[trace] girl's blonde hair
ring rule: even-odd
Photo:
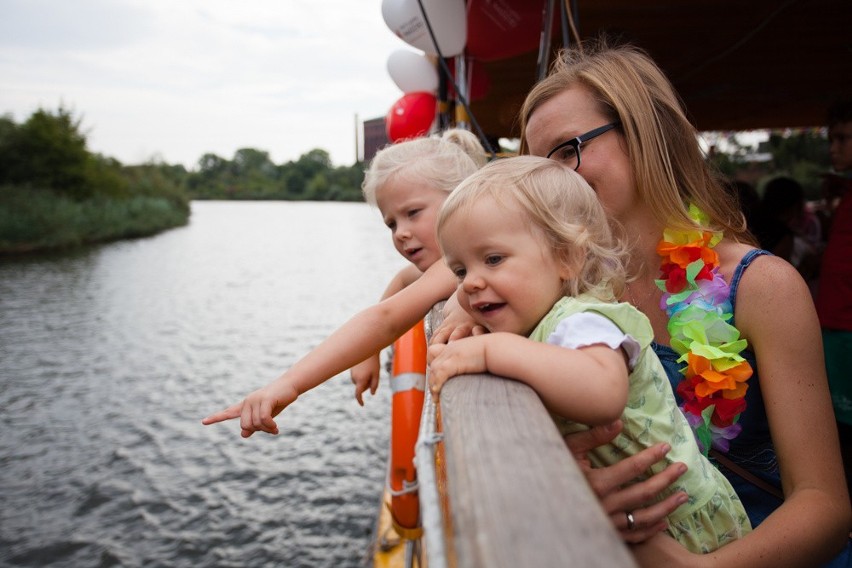
[[[622,243],[614,236],[606,215],[594,191],[578,173],[553,160],[528,155],[498,160],[491,163],[469,177],[454,190],[443,204],[437,219],[437,230],[440,243],[442,227],[457,211],[469,212],[473,204],[484,196],[492,197],[499,205],[508,207],[517,206],[523,213],[532,230],[540,231],[558,261],[569,268],[575,277],[565,283],[564,294],[572,296],[588,292],[605,301],[615,301],[624,291],[626,250]]]
[[[386,146],[376,154],[365,174],[362,190],[365,200],[372,205],[376,205],[376,193],[378,189],[401,175],[427,183],[437,189],[450,192],[466,177],[484,165],[487,160],[487,155],[477,137],[469,131],[458,129],[449,129],[439,136],[427,137],[408,140]]]
[[[696,130],[686,117],[681,101],[663,72],[643,50],[630,45],[609,47],[603,39],[584,45],[582,50],[576,48],[562,51],[554,63],[548,76],[532,88],[525,100],[520,113],[521,153],[527,153],[526,128],[531,116],[537,108],[568,88],[580,85],[588,89],[608,121],[621,122],[618,129],[625,141],[639,196],[648,204],[661,224],[689,228],[695,225],[688,215],[688,206],[692,202],[709,216],[714,230],[722,230],[732,239],[750,241],[744,218],[735,202],[728,197],[721,184],[721,178],[711,167],[699,147]]]

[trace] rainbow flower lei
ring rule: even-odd
[[[661,257],[661,278],[655,283],[664,292],[659,306],[670,318],[667,328],[670,335],[672,348],[681,355],[678,362],[687,364],[680,372],[685,376],[676,389],[683,401],[681,408],[694,431],[702,452],[706,455],[711,446],[727,453],[729,444],[743,429],[737,422],[740,414],[746,409],[745,394],[748,386],[746,382],[752,373],[751,366],[739,353],[747,347],[747,341],[741,338],[738,330],[728,323],[732,316],[729,287],[719,272],[719,256],[713,249],[723,237],[722,233],[703,230],[709,220],[701,210],[690,203],[689,215],[700,227],[692,230],[666,229],[656,251]]]

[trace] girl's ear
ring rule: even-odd
[[[559,276],[564,281],[574,280],[579,275],[583,268],[585,261],[585,256],[579,247],[573,247],[569,250],[562,250],[560,256],[559,261]]]

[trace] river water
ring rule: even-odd
[[[356,404],[347,372],[299,399],[279,417],[280,436],[257,435],[243,441],[236,422],[203,427],[199,420],[271,380],[355,312],[375,301],[403,260],[394,252],[378,212],[361,203],[193,202],[191,224],[154,237],[87,248],[70,253],[0,260],[0,566],[290,567],[362,566],[367,553],[385,472],[390,394],[385,380],[363,409]]]

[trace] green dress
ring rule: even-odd
[[[742,536],[751,530],[749,519],[738,497],[728,481],[700,451],[688,423],[678,407],[662,365],[650,346],[654,334],[647,317],[628,303],[607,303],[587,294],[576,297],[562,297],[531,333],[530,340],[546,343],[561,321],[574,314],[590,312],[603,316],[639,343],[640,353],[629,375],[629,391],[627,403],[621,418],[624,424],[623,431],[609,444],[598,448],[588,455],[594,467],[609,466],[659,442],[668,442],[672,448],[663,461],[654,465],[642,478],[647,478],[675,462],[684,462],[689,469],[678,481],[659,496],[660,500],[681,489],[690,497],[688,501],[668,516],[668,532],[686,548],[697,553],[710,552]],[[553,415],[556,424],[563,435],[587,429],[587,426]],[[589,344],[598,343],[592,339]]]

